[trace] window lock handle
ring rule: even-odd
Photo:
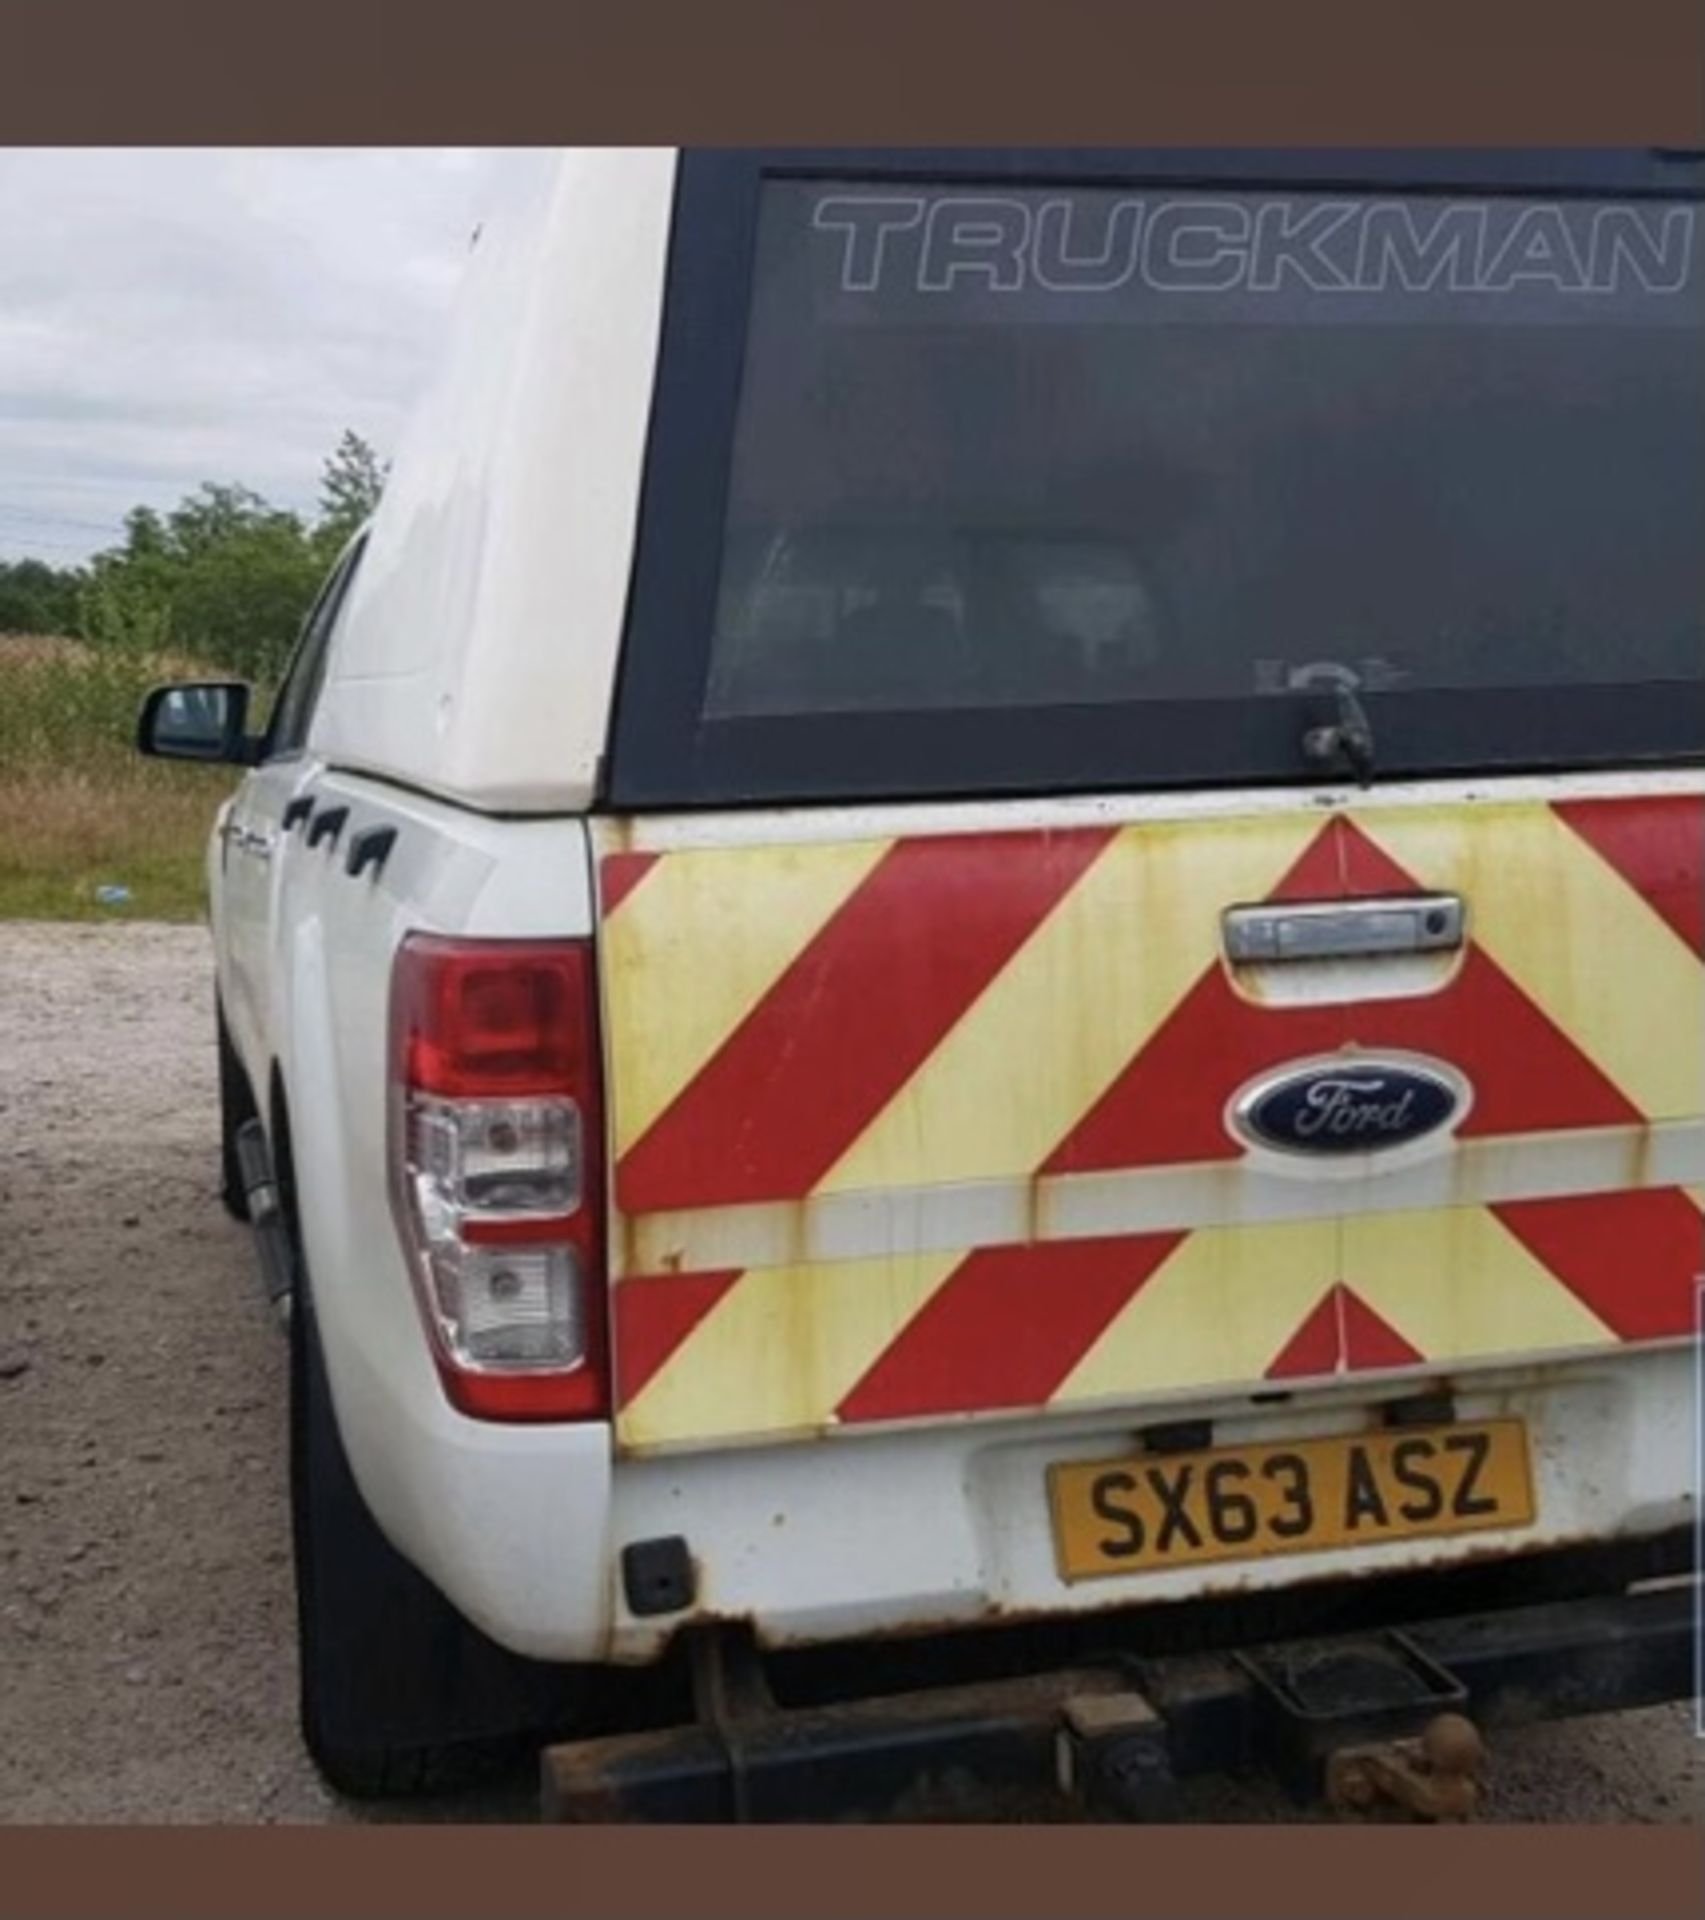
[[[1341,683],[1333,689],[1337,711],[1335,723],[1311,727],[1304,733],[1301,744],[1305,758],[1321,771],[1337,771],[1346,767],[1361,786],[1371,785],[1374,769],[1374,738],[1367,714],[1351,686]]]

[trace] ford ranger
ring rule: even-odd
[[[208,856],[228,1204],[253,1222],[292,1345],[290,1442],[304,1735],[327,1778],[350,1793],[409,1791],[530,1740],[565,1816],[767,1817],[896,1807],[944,1776],[1051,1783],[1142,1813],[1197,1767],[1276,1766],[1299,1790],[1450,1814],[1472,1806],[1482,1732],[1533,1715],[1616,1709],[1690,1691],[1697,1484],[1693,1389],[1705,1176],[1705,168],[1673,152],[763,151],[530,155],[473,249],[453,338],[372,520],[335,565],[263,725],[234,681],[158,689],[139,723],[145,751],[241,767]]]

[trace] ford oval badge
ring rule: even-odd
[[[1234,1131],[1248,1142],[1287,1153],[1314,1155],[1359,1155],[1389,1151],[1418,1141],[1458,1119],[1467,1103],[1467,1085],[1453,1069],[1421,1058],[1367,1055],[1299,1063],[1264,1076],[1235,1100],[1230,1117]]]

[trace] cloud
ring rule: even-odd
[[[0,152],[0,559],[32,552],[65,564],[117,538],[123,514],[139,502],[167,508],[206,479],[242,483],[284,506],[313,507],[321,461],[347,426],[389,452],[430,369],[498,156],[479,150],[12,150]]]

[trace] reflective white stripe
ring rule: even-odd
[[[1705,1121],[1697,1118],[1654,1126],[1571,1130],[1472,1140],[1403,1164],[1239,1161],[840,1193],[820,1193],[803,1201],[643,1215],[631,1222],[632,1273],[774,1267],[1143,1232],[1427,1209],[1473,1207],[1505,1201],[1697,1184],[1705,1170]]]
[[[1069,829],[1139,822],[1190,822],[1259,818],[1303,808],[1323,822],[1336,810],[1351,810],[1359,821],[1385,812],[1464,804],[1553,803],[1584,799],[1685,795],[1705,791],[1705,771],[1688,769],[1417,781],[1366,790],[1347,784],[1217,789],[1106,796],[1041,797],[1023,800],[874,803],[861,806],[694,812],[640,816],[624,822],[619,850],[674,851],[700,847],[799,844],[1039,827]],[[617,837],[595,819],[602,851],[618,851]]]

